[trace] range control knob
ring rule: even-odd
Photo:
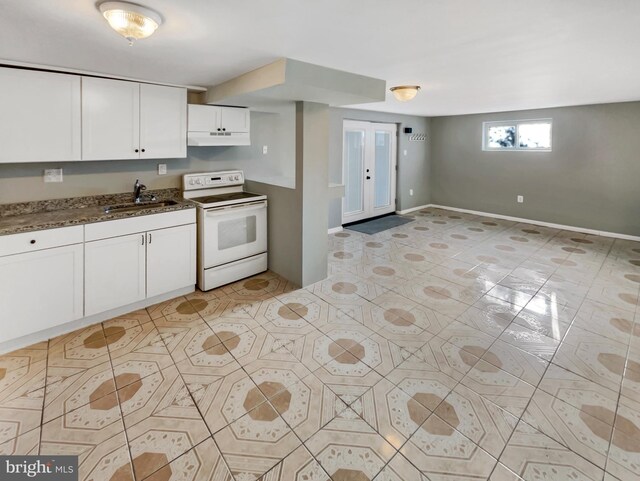
[[[193,178],[189,180],[189,184],[192,185],[194,185],[195,181]]]
[[[240,176],[239,175],[235,175],[235,179],[236,181],[240,179]]]

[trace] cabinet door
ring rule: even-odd
[[[186,158],[187,132],[187,91],[183,88],[170,87],[146,84],[140,84],[140,158]]]
[[[250,126],[250,116],[249,109],[244,108],[222,107],[221,110],[221,119],[220,124],[223,129],[228,132],[236,132],[240,133],[249,132]]]
[[[196,228],[195,224],[175,227],[148,232],[147,257],[147,297],[151,297],[196,284]]]
[[[0,331],[0,345],[4,342],[75,320],[83,317],[83,245],[78,244],[15,255],[0,257],[0,310],[3,321]]]
[[[139,108],[140,84],[133,82],[96,78],[82,77],[82,160],[102,160],[139,158]]]
[[[220,126],[220,116],[221,108],[216,106],[192,104],[188,105],[188,130],[191,132],[215,132]]]
[[[145,264],[146,234],[140,233],[85,243],[85,317],[143,300],[145,296]]]
[[[0,68],[0,163],[17,162],[69,161],[80,160],[81,144],[80,77],[76,76],[7,68]]]

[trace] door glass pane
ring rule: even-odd
[[[364,156],[364,131],[346,131],[344,140],[345,184],[344,214],[363,211],[363,178]]]
[[[218,222],[218,250],[223,250],[251,243],[256,241],[256,215],[231,219]]]
[[[375,131],[375,150],[374,207],[377,208],[388,206],[391,204],[391,163],[392,159],[391,150],[391,133],[384,131]]]

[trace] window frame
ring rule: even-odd
[[[553,148],[553,118],[540,118],[538,119],[510,120],[502,121],[485,121],[482,125],[482,150],[492,152],[552,152]],[[537,123],[550,124],[550,142],[549,147],[540,148],[524,147],[520,147],[519,143],[520,129],[520,124],[535,124]],[[515,135],[515,145],[512,147],[489,147],[489,128],[497,126],[515,126],[516,130]]]

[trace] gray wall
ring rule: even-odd
[[[640,102],[632,102],[488,114],[431,118],[432,142],[431,203],[593,229],[635,235],[640,235]],[[553,152],[482,152],[482,121],[530,119],[553,118]],[[524,204],[516,203],[516,195],[524,195]]]
[[[329,183],[342,183],[342,132],[344,120],[360,120],[377,122],[396,123],[399,127],[398,147],[397,210],[402,210],[423,205],[429,204],[431,200],[430,183],[430,175],[431,163],[430,150],[431,136],[430,119],[423,117],[410,116],[352,109],[332,108],[330,112],[329,163]],[[330,199],[329,208],[329,228],[340,226],[342,211],[341,199]],[[414,133],[425,133],[428,139],[424,142],[408,142],[408,135],[402,133],[403,127],[412,127]],[[409,196],[409,189],[414,189],[414,196]],[[406,148],[407,156],[402,155]]]

